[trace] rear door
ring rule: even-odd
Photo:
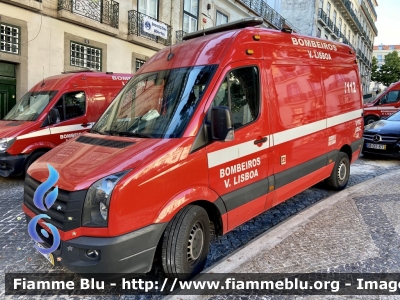
[[[257,64],[252,61],[252,65],[244,66],[233,64],[227,67],[223,77],[220,81],[211,106],[225,106],[231,109],[235,135],[234,140],[229,142],[216,141],[207,146],[209,181],[210,187],[220,195],[226,206],[228,213],[228,223],[227,230],[230,230],[263,211],[269,186],[267,177],[268,171],[268,151],[270,143],[270,136],[265,103],[262,103],[263,87],[261,77],[261,63]]]

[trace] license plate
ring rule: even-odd
[[[368,148],[377,149],[384,150],[386,149],[386,145],[379,144],[375,144],[367,143],[366,146]]]
[[[41,254],[54,266],[54,258],[53,254],[49,253],[51,254],[45,254],[38,252]],[[40,248],[45,249],[40,243],[36,243],[36,245]]]

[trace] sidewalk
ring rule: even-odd
[[[208,273],[297,273],[320,272],[355,273],[377,272],[400,273],[400,171],[396,171],[375,178],[344,190],[299,213],[271,229],[222,261],[204,271]],[[172,298],[197,298],[206,299],[210,296],[172,296]],[[218,296],[219,300],[229,296]]]

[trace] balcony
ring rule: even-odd
[[[375,19],[377,19],[377,14],[375,10],[374,5],[373,5],[371,0],[367,0],[368,4],[369,3],[371,10],[374,15]]]
[[[366,38],[366,42],[365,40],[367,47],[368,45],[369,49],[373,50],[373,44],[371,40],[367,37]]]
[[[263,18],[265,22],[269,24],[272,27],[276,29],[281,30],[285,25],[290,27],[294,32],[300,32],[300,30],[291,24],[284,18],[267,4],[267,3],[262,0],[238,0],[234,1],[242,5],[257,15]]]
[[[182,41],[184,36],[188,33],[182,30],[178,30],[180,31],[176,31],[176,43],[178,43]]]
[[[339,28],[335,25],[333,25],[333,32],[332,30],[331,35],[336,39],[337,39],[342,36],[341,35]]]
[[[324,11],[320,8],[318,12],[318,20],[328,32],[332,33],[334,29],[334,27],[333,23]]]
[[[355,13],[351,7],[351,2],[348,0],[334,0],[334,2],[340,10],[343,16],[351,26],[353,29],[358,31],[361,36],[362,33],[362,26]]]
[[[131,41],[134,41],[138,43],[149,46],[149,43],[137,38],[138,37],[153,41],[154,42],[153,46],[154,50],[158,50],[166,46],[171,44],[171,26],[165,23],[161,22],[156,19],[134,10],[130,10],[128,13],[128,33],[129,37],[127,38]],[[154,35],[148,33],[143,30],[144,24],[144,17],[146,17],[164,25],[168,28],[167,31],[167,39],[162,38],[158,36]]]
[[[75,23],[114,36],[119,34],[119,3],[112,0],[100,0],[96,1],[88,0],[58,0],[58,17],[66,21]]]
[[[375,23],[370,14],[364,1],[361,2],[361,7],[366,15],[370,25],[374,32],[376,37],[378,35],[378,31],[376,25],[375,27]],[[377,18],[375,10],[373,10],[373,12],[375,15],[375,19]],[[372,4],[371,2],[371,7],[373,8]],[[369,2],[371,1],[369,0],[368,0]]]
[[[1,0],[1,2],[3,2],[17,6],[33,11],[41,11],[42,9],[42,0]]]

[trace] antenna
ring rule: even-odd
[[[42,87],[43,87],[45,83],[44,78],[44,65],[43,67],[43,80],[41,86]]]
[[[170,45],[170,53],[168,55],[167,60],[170,61],[174,55],[174,53],[172,53],[172,49]]]

